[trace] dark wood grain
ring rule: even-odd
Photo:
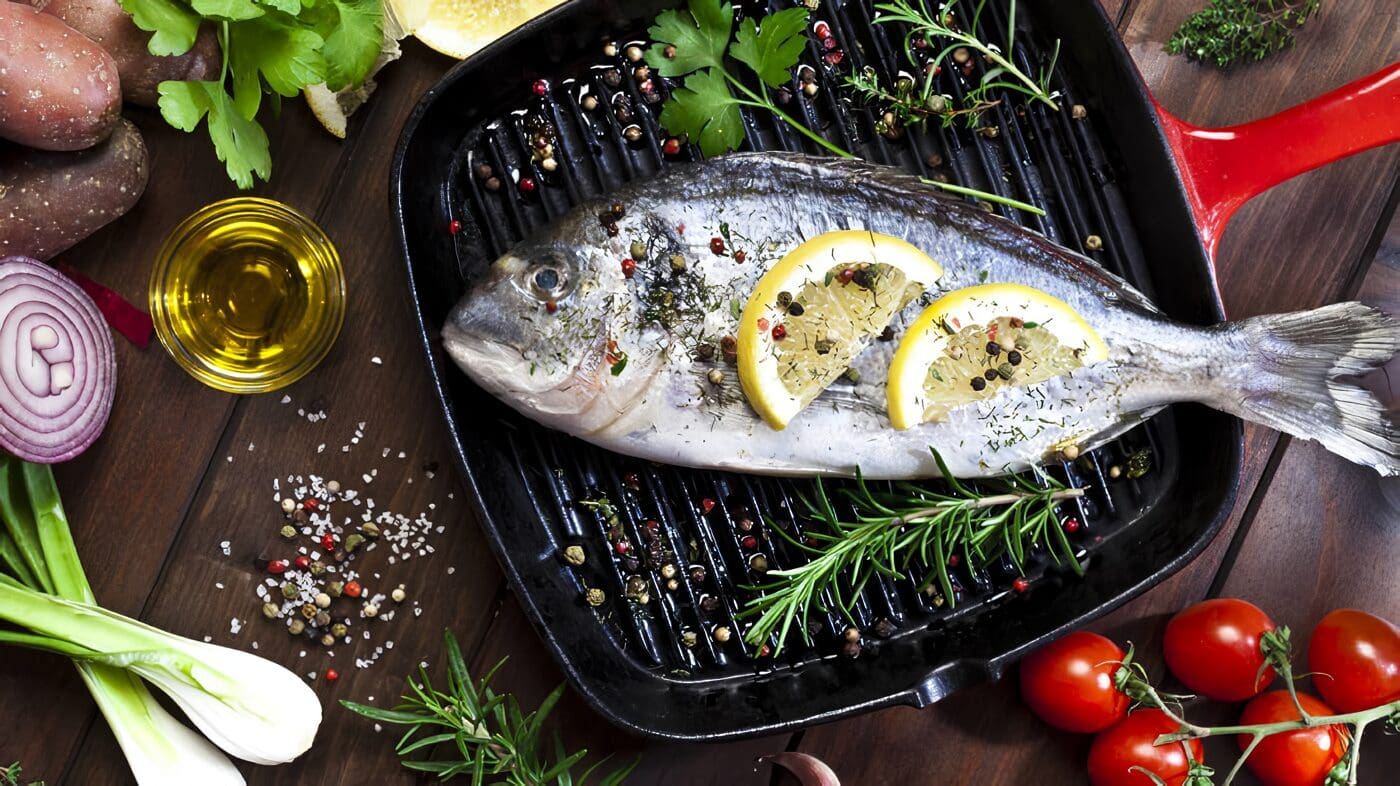
[[[197,385],[159,351],[118,346],[121,382],[112,425],[94,450],[59,471],[87,569],[104,604],[186,635],[257,651],[303,673],[316,671],[327,714],[316,748],[302,760],[281,768],[245,767],[250,784],[415,783],[396,763],[390,736],[337,706],[341,697],[389,704],[416,663],[439,666],[442,630],[454,629],[478,671],[509,655],[500,680],[530,704],[563,679],[509,593],[465,505],[417,346],[386,211],[387,170],[398,131],[418,96],[452,64],[410,41],[404,59],[385,70],[378,95],[352,120],[348,142],[329,138],[298,102],[289,102],[273,130],[275,180],[255,192],[287,202],[316,218],[338,245],[349,277],[350,315],[336,349],[316,372],[282,394],[236,399]],[[1167,614],[1213,592],[1251,597],[1302,632],[1332,606],[1351,604],[1400,617],[1400,588],[1394,573],[1398,489],[1303,443],[1280,442],[1274,433],[1249,427],[1241,496],[1221,536],[1200,558],[1161,586],[1094,625],[1115,638],[1132,640],[1151,657]],[[1014,678],[952,697],[926,710],[895,709],[790,735],[717,746],[656,744],[616,731],[571,693],[556,712],[571,746],[641,763],[630,784],[754,786],[778,780],[753,757],[792,746],[821,755],[848,783],[1082,783],[1086,739],[1046,730],[1018,704]],[[1233,317],[1317,305],[1349,295],[1365,277],[1364,296],[1400,313],[1400,231],[1394,229],[1375,266],[1369,264],[1394,204],[1400,150],[1375,151],[1294,180],[1246,206],[1227,231],[1218,259],[1222,290]],[[332,649],[294,640],[258,615],[255,558],[279,554],[280,515],[271,500],[273,478],[312,473],[338,478],[391,511],[429,514],[444,531],[431,537],[436,553],[391,567],[385,549],[363,554],[358,565],[386,591],[401,582],[423,611],[374,626],[374,640]],[[1168,109],[1198,124],[1227,124],[1271,113],[1375,69],[1396,55],[1390,0],[1359,0],[1309,25],[1296,50],[1225,75],[1164,55],[1160,45],[1199,0],[1106,0],[1149,86]],[[23,759],[28,770],[54,784],[124,784],[132,782],[113,739],[65,662],[7,650],[0,673],[0,759]],[[143,300],[151,261],[165,232],[197,206],[234,193],[204,139],[170,130],[153,112],[131,111],[152,151],[152,185],[134,212],[65,255],[76,266],[134,300]],[[1400,767],[1394,740],[1368,742],[1370,784]],[[352,661],[388,639],[396,643],[373,667],[356,670]],[[365,435],[347,454],[339,450],[362,421]],[[317,424],[296,415],[299,408],[329,414]],[[328,665],[343,675],[333,686],[322,679]],[[229,633],[234,618],[247,623],[236,636]]]

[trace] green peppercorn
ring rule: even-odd
[[[336,623],[330,627],[331,634],[337,638],[341,638],[347,635],[348,631],[348,626],[343,623]]]
[[[575,566],[583,565],[586,561],[586,553],[581,545],[575,544],[567,547],[563,550],[563,559],[569,564]]]
[[[309,621],[315,618],[318,611],[315,605],[310,603],[307,603],[302,606],[300,610],[301,615],[304,619]]]
[[[647,248],[645,244],[639,240],[635,240],[630,243],[629,250],[631,258],[639,262],[645,260],[647,255]]]
[[[366,537],[372,539],[378,538],[381,533],[379,526],[372,522],[366,522],[359,526],[360,532]]]
[[[1022,361],[1023,358],[1020,352],[1015,350],[1012,350],[1007,353],[1007,361],[1013,366],[1019,365]]]
[[[328,633],[321,637],[320,642],[323,646],[329,647],[335,645],[335,638]]]
[[[844,373],[845,378],[854,383],[859,383],[861,376],[859,370],[854,367],[848,367]]]
[[[686,631],[681,634],[680,640],[684,647],[691,648],[696,646],[698,642],[698,637],[696,633],[692,631]]]
[[[296,599],[300,594],[299,588],[291,582],[284,582],[280,588],[281,593],[284,598],[289,600]]]
[[[782,308],[786,308],[794,301],[791,293],[787,291],[780,291],[777,296],[777,305]]]
[[[313,623],[315,626],[323,628],[329,625],[331,620],[329,613],[325,611],[320,611],[313,617]]]
[[[346,537],[344,548],[347,553],[353,553],[358,547],[364,543],[365,539],[360,533],[353,533]]]
[[[685,257],[678,254],[670,256],[670,265],[673,271],[682,271],[686,269],[687,265]],[[670,305],[671,301],[668,297],[666,301],[666,305]]]
[[[287,628],[290,635],[299,635],[305,631],[305,623],[302,619],[294,618],[289,621]]]
[[[282,538],[290,540],[295,538],[298,534],[296,528],[289,524],[283,526],[279,532]]]
[[[606,594],[602,589],[596,588],[589,588],[585,594],[585,599],[588,604],[593,607],[598,607],[603,605],[606,601]]]
[[[818,355],[824,355],[829,354],[832,350],[834,345],[832,341],[825,339],[817,339],[813,346]]]
[[[342,596],[344,585],[344,583],[340,581],[333,581],[326,584],[325,591],[333,598],[337,598]]]
[[[1014,373],[1014,367],[1010,362],[998,365],[997,372],[1003,379],[1009,380]]]
[[[262,610],[263,615],[268,619],[272,619],[278,616],[280,609],[278,605],[270,602],[268,602],[263,605]]]
[[[318,560],[319,561],[313,561],[308,568],[312,576],[319,576],[325,573],[326,567],[324,563]]]

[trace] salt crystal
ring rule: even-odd
[[[382,731],[382,727],[380,723],[375,723],[373,727],[375,732],[378,733]]]
[[[450,565],[447,569],[446,574],[451,575],[455,573],[455,567]]]
[[[326,445],[323,443],[319,445],[318,444],[317,451],[318,454],[322,453],[325,449]]]
[[[212,638],[211,636],[207,635],[206,634],[203,638],[204,643],[205,642],[211,642]]]
[[[382,360],[379,356],[375,356],[371,358],[371,363],[378,365],[382,365]]]
[[[259,648],[259,643],[255,641],[251,643],[251,648],[255,650]]]
[[[406,457],[406,453],[401,451],[400,451],[397,456],[400,459],[405,459]]]
[[[243,623],[235,617],[231,619],[230,630],[230,635],[237,635],[240,631]]]
[[[220,542],[220,548],[224,556],[229,556],[231,553],[231,541],[225,540]]]
[[[221,582],[215,582],[215,588],[219,590],[223,590],[226,586]]]
[[[293,400],[290,395],[284,395],[281,400],[281,403],[284,405],[289,403]]]
[[[252,453],[255,449],[255,444],[251,441],[248,446],[248,451]]]

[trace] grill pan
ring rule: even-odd
[[[1010,564],[956,570],[956,607],[921,592],[917,578],[874,580],[856,605],[854,623],[864,634],[858,658],[840,654],[845,619],[816,613],[810,643],[792,640],[776,658],[745,643],[740,611],[760,577],[749,569],[756,553],[777,569],[803,559],[770,526],[799,535],[808,524],[793,498],[811,482],[676,468],[619,456],[535,425],[476,387],[447,359],[436,338],[450,308],[490,260],[582,199],[699,156],[693,148],[665,157],[659,111],[639,90],[623,54],[604,56],[603,41],[640,41],[657,13],[678,3],[653,0],[575,0],[526,25],[457,67],[426,93],[406,124],[391,171],[391,203],[431,376],[477,517],[522,606],[574,687],[605,719],[641,735],[678,740],[719,740],[784,731],[893,704],[924,706],[965,687],[998,678],[1022,653],[1115,608],[1173,573],[1203,549],[1222,525],[1238,485],[1243,439],[1238,420],[1196,405],[1173,406],[1113,443],[1051,471],[1092,491],[1062,511],[1084,525],[1071,538],[1087,569],[1082,579],[1039,554],[1033,559],[1028,593],[1012,593]],[[813,41],[802,60],[816,70],[818,95],[804,98],[795,79],[791,114],[860,157],[1031,202],[1047,210],[1044,218],[999,205],[993,209],[1127,277],[1175,319],[1206,325],[1223,319],[1209,254],[1230,211],[1211,213],[1206,199],[1253,194],[1230,186],[1223,167],[1180,166],[1171,144],[1210,146],[1212,136],[1168,116],[1151,101],[1109,21],[1094,0],[1023,4],[1017,22],[1017,64],[1032,73],[1057,38],[1063,45],[1054,82],[1064,109],[1083,104],[1085,119],[1009,99],[987,114],[996,138],[937,126],[890,141],[874,133],[873,111],[838,100],[840,75],[869,65],[888,83],[903,62],[902,31],[871,25],[871,2],[827,0],[812,16],[830,24],[845,59],[833,69]],[[763,113],[745,114],[746,149],[820,150]],[[607,538],[608,523],[577,501],[602,495],[617,504],[622,533],[637,550],[621,557]],[[531,163],[529,138],[541,121],[554,130],[557,171],[547,174]],[[1153,469],[1138,479],[1109,479],[1107,469],[1146,451]],[[1007,8],[991,0],[979,35],[1000,43]],[[1290,175],[1263,162],[1247,185],[1256,192]],[[1341,140],[1308,158],[1314,166],[1364,146]],[[945,66],[938,89],[959,98],[970,83]],[[471,169],[484,160],[502,178],[501,188],[489,191]],[[647,584],[646,605],[624,598],[625,583],[637,575]],[[668,591],[658,570],[664,562],[678,566],[681,586]],[[572,568],[560,555],[574,543],[584,546],[587,562]],[[608,600],[598,608],[584,602],[588,589],[602,589]],[[584,88],[602,104],[591,114],[580,106]],[[531,195],[514,186],[520,176],[540,184]],[[739,3],[739,14],[765,10],[768,3]],[[632,118],[619,123],[616,103],[626,103]],[[622,137],[629,123],[642,132],[634,143]],[[541,78],[551,87],[543,97],[530,89]],[[1101,236],[1101,250],[1084,247],[1089,235]],[[624,76],[610,85],[609,68]]]

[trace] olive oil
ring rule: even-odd
[[[260,392],[280,388],[300,378],[324,358],[341,328],[344,311],[344,280],[337,252],[320,228],[303,215],[280,203],[260,198],[237,198],[211,204],[184,220],[164,243],[151,281],[151,309],[161,341],[180,365],[211,387],[232,392]]]

